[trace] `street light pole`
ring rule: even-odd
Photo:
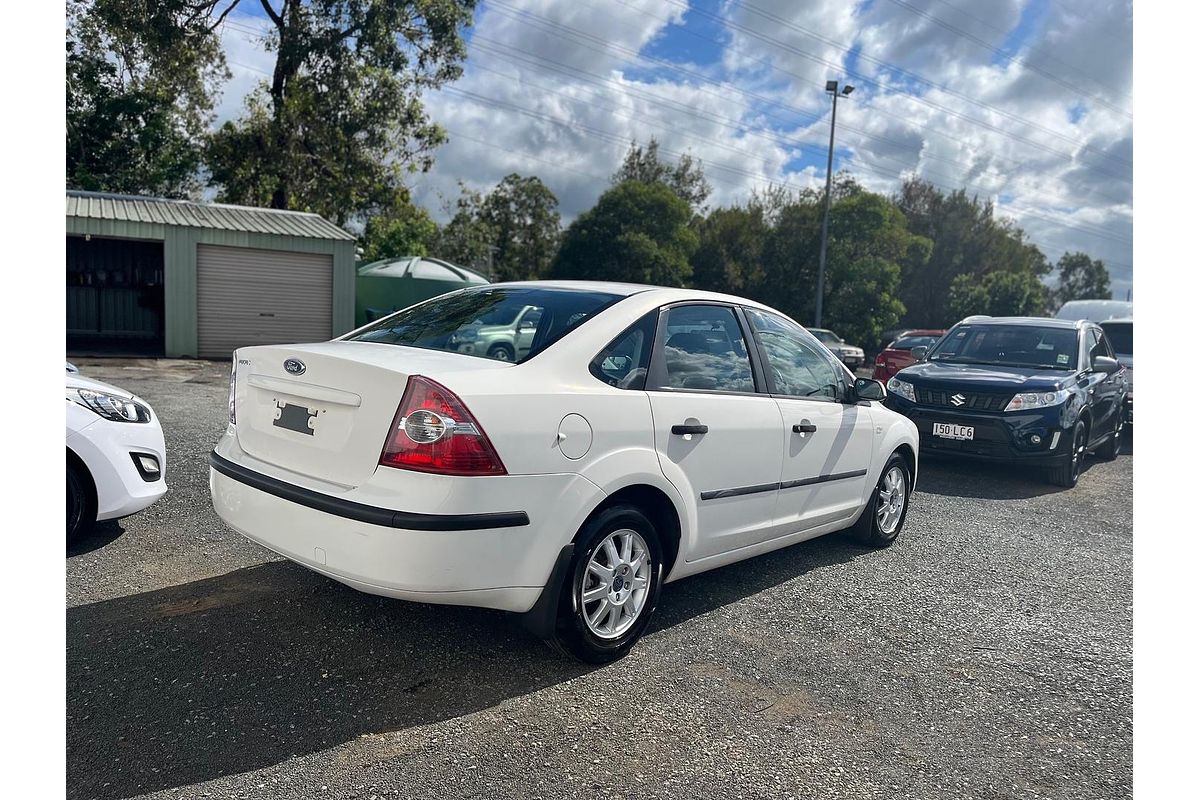
[[[820,328],[822,323],[825,267],[829,216],[831,201],[831,186],[836,120],[836,108],[839,94],[848,96],[855,88],[848,84],[839,91],[838,81],[826,81],[826,91],[832,95],[832,107],[830,137],[827,165],[823,220],[822,221],[816,301],[815,306],[815,327]]]

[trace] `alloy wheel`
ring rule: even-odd
[[[580,595],[583,618],[589,630],[598,637],[604,639],[616,639],[631,628],[643,611],[648,597],[653,566],[649,548],[641,535],[631,529],[620,529],[609,534],[592,553],[583,575]]]
[[[1077,479],[1081,470],[1081,465],[1086,445],[1086,438],[1083,427],[1077,427],[1074,435],[1071,468],[1072,480]]]
[[[895,464],[886,473],[881,481],[878,491],[878,497],[876,509],[877,522],[881,532],[889,536],[895,532],[900,522],[904,509],[907,497],[906,479],[903,470]]]

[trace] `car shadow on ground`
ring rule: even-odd
[[[921,460],[917,485],[918,491],[947,496],[987,499],[1026,499],[1070,490],[1050,483],[1044,469],[1018,464],[999,464],[940,456],[925,456]],[[1133,456],[1133,433],[1128,427],[1122,443],[1120,457]],[[1089,453],[1083,461],[1080,480],[1098,463],[1098,457]]]
[[[238,570],[224,576],[67,609],[67,781],[69,797],[118,798],[191,784],[264,767],[350,741],[361,735],[396,731],[472,713],[571,679],[595,668],[563,658],[524,632],[512,615],[477,609],[407,603],[362,594],[289,562],[278,561]],[[836,535],[798,545],[665,587],[651,630],[661,630],[814,569],[854,558],[865,550]]]
[[[66,554],[68,558],[88,553],[106,546],[121,536],[125,531],[117,519],[95,523],[91,531],[75,542],[68,545],[66,549]]]

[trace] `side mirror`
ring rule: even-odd
[[[911,357],[916,361],[922,360],[927,354],[929,349],[928,346],[919,346],[911,348],[910,353]]]
[[[1095,356],[1092,360],[1092,370],[1098,372],[1111,375],[1120,370],[1120,364],[1116,359],[1106,356]]]
[[[854,393],[857,400],[880,401],[884,400],[886,396],[886,390],[884,385],[881,381],[865,378],[856,378],[854,385]]]

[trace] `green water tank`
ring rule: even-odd
[[[475,271],[433,257],[400,257],[363,264],[357,268],[355,292],[356,301],[355,318],[356,327],[429,298],[469,286],[489,283],[487,278]]]

